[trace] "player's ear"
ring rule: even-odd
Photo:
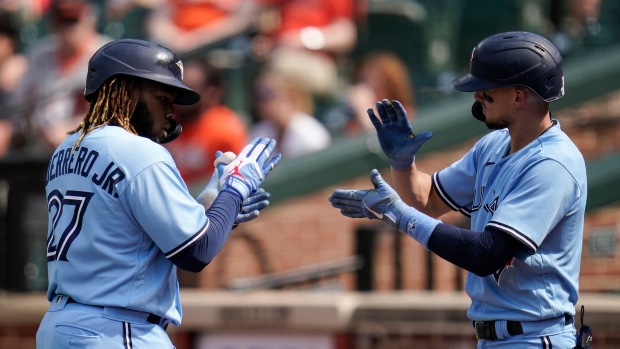
[[[515,87],[513,97],[514,103],[515,103],[517,107],[522,107],[524,106],[527,93],[525,92],[523,88],[519,87]]]

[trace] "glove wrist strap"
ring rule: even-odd
[[[399,223],[399,231],[400,231],[410,236],[420,243],[428,251],[428,241],[433,231],[438,224],[442,223],[442,221],[435,219],[424,214],[413,208],[409,208],[403,215]]]
[[[243,193],[241,193],[238,189],[233,186],[230,186],[226,184],[222,187],[221,191],[225,191],[228,192],[233,193],[239,197],[242,201],[245,200]]]

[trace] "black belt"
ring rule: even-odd
[[[476,333],[476,338],[479,340],[497,340],[498,338],[496,332],[495,325],[496,321],[474,321],[474,325]],[[507,329],[508,333],[512,336],[523,334],[523,329],[521,323],[516,321],[507,321]]]
[[[495,325],[496,321],[473,321],[476,333],[477,340],[497,340],[498,338],[496,332]],[[523,328],[520,322],[516,321],[507,321],[507,330],[510,335],[514,336],[523,334]],[[572,323],[573,319],[572,315],[564,314],[566,324]]]
[[[164,321],[162,321],[166,319],[162,317],[154,314],[150,312],[146,319],[146,321],[152,324],[158,325],[162,327],[165,331],[167,329],[168,323]],[[73,299],[73,298],[69,297],[67,301],[67,305],[69,303],[76,303],[81,304]],[[103,308],[105,308],[101,306],[91,305],[96,307]]]

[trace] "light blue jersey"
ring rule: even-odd
[[[82,304],[125,308],[162,316],[178,326],[182,314],[179,297],[176,267],[168,259],[181,251],[204,235],[209,224],[204,207],[191,197],[168,151],[160,145],[146,138],[136,136],[120,127],[106,126],[89,133],[72,154],[72,148],[81,133],[68,136],[55,152],[49,164],[46,183],[49,215],[47,253],[49,276],[48,301],[58,294],[67,295]]]
[[[491,275],[482,278],[468,272],[465,289],[472,300],[467,317],[477,321],[497,320],[532,321],[554,318],[567,314],[573,315],[578,297],[578,282],[587,188],[585,164],[581,153],[561,129],[557,120],[553,120],[557,125],[522,149],[508,156],[510,137],[507,130],[499,130],[486,135],[461,159],[449,167],[433,175],[433,185],[441,197],[451,208],[471,217],[471,230],[482,231],[487,227],[495,228],[513,236],[525,246],[525,250],[519,253],[503,267]]]

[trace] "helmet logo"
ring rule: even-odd
[[[476,48],[475,46],[472,50],[470,57],[470,67],[471,69],[471,65],[474,57],[474,53],[476,49]]]
[[[181,75],[181,80],[183,80],[184,69],[183,68],[183,64],[181,60],[180,60],[176,62],[176,65],[179,67]]]

